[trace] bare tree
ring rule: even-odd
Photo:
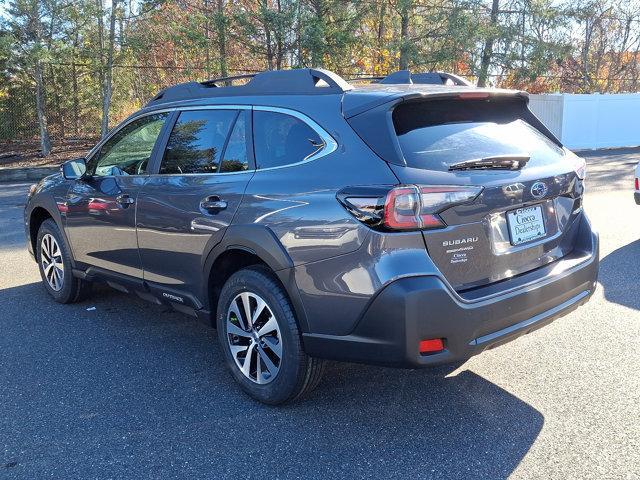
[[[101,91],[102,108],[101,127],[101,137],[104,138],[107,134],[109,130],[109,113],[113,91],[113,87],[112,83],[115,47],[115,40],[117,11],[119,0],[112,0],[109,18],[109,27],[107,43],[105,46],[104,9],[102,0],[96,0],[98,20],[98,39],[100,55],[100,69]]]
[[[219,56],[219,63],[220,75],[225,78],[228,75],[227,60],[227,20],[224,9],[224,0],[217,0],[216,25],[217,36]]]
[[[36,110],[39,130],[41,153],[44,156],[48,156],[51,152],[51,142],[49,134],[45,105],[46,94],[44,76],[43,56],[45,49],[43,35],[44,35],[43,28],[42,13],[40,8],[41,4],[38,0],[31,0],[27,9],[22,10],[23,5],[16,4],[12,13],[17,19],[22,18],[24,21],[23,25],[19,22],[14,25],[17,29],[22,30],[22,34],[25,35],[23,48],[23,52],[27,58],[31,60],[33,68],[33,77],[35,81]]]

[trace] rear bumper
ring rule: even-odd
[[[304,346],[309,355],[329,359],[405,367],[419,367],[453,362],[466,359],[487,349],[509,341],[543,326],[570,312],[588,301],[595,290],[598,272],[598,238],[584,218],[577,246],[573,253],[558,261],[529,273],[493,286],[485,291],[478,290],[461,295],[451,289],[447,283],[437,276],[423,276],[403,278],[390,283],[375,296],[351,333],[343,336],[311,334],[304,334]],[[419,352],[419,341],[433,338],[445,338],[445,351],[423,356]]]

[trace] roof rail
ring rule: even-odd
[[[249,74],[245,74],[232,76],[222,77],[201,82],[200,83],[206,87],[220,87],[219,83],[227,84],[227,86],[231,86],[233,81],[237,80],[246,79],[250,79],[256,76],[258,73],[253,73]]]
[[[370,81],[373,83],[377,83],[381,80],[385,78],[384,76],[357,76],[347,79],[347,81],[351,82],[366,81]]]
[[[445,84],[449,81],[458,86],[473,86],[473,84],[467,80],[459,76],[450,73],[434,71],[430,72],[412,73],[408,70],[400,70],[389,75],[383,78],[379,83],[384,84]]]
[[[255,74],[240,75],[209,80],[204,82],[189,82],[176,85],[165,89],[158,93],[146,106],[149,106],[181,100],[212,97],[255,95],[290,95],[303,94],[307,95],[340,94],[352,89],[351,85],[338,75],[328,70],[308,68],[304,69],[280,70],[265,71]],[[246,84],[238,86],[230,86],[232,81],[246,78],[252,78]],[[217,85],[226,83],[226,86]]]
[[[402,70],[390,74],[385,77],[381,76],[366,76],[349,78],[349,81],[357,82],[362,81],[370,81],[374,83],[387,84],[446,84],[448,80],[458,86],[473,86],[473,84],[462,77],[446,72],[432,72],[412,73],[408,70]]]

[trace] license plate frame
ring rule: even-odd
[[[542,204],[537,204],[512,210],[506,212],[507,226],[509,234],[511,245],[518,246],[545,238],[547,235],[546,220]]]

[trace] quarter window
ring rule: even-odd
[[[231,172],[246,171],[248,168],[247,141],[247,117],[250,111],[241,111],[237,119],[229,138],[224,154],[220,169],[220,173]]]
[[[301,120],[293,116],[277,112],[263,111],[254,111],[254,140],[257,168],[268,168],[282,166],[300,162],[306,159],[323,148],[325,144],[314,129]]]
[[[170,136],[160,168],[160,174],[167,174],[217,173],[223,148],[231,126],[238,112],[234,110],[211,109],[211,110],[185,111],[181,112]]]
[[[158,114],[148,115],[133,121],[119,130],[101,146],[97,153],[90,159],[87,169],[87,175],[106,176],[138,175],[147,173],[148,165],[153,149],[168,116],[167,112]]]

